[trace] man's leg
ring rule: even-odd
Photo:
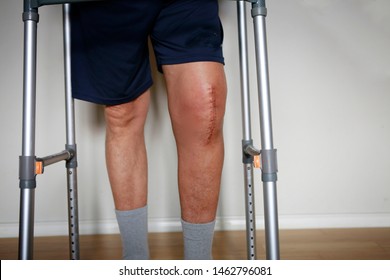
[[[178,172],[180,199],[182,212],[183,230],[185,245],[185,258],[200,258],[205,259],[211,257],[211,244],[219,195],[224,154],[223,133],[222,129],[226,98],[226,82],[222,64],[214,62],[195,62],[191,63],[172,65],[164,65],[163,69],[167,85],[169,109],[178,152]]]
[[[135,100],[128,103],[112,106],[105,107],[106,129],[106,160],[108,173],[114,199],[117,217],[122,239],[123,251],[123,257],[126,259],[146,259],[149,257],[147,240],[147,161],[144,137],[144,126],[147,114],[150,96],[150,92],[148,91]]]

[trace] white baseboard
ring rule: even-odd
[[[351,214],[347,215],[343,214],[337,215],[281,215],[279,218],[280,229],[299,229],[322,228],[359,228],[382,227],[390,227],[390,214],[385,213],[383,214]],[[107,220],[103,221],[79,221],[79,230],[81,235],[100,234],[117,234],[119,232],[116,220]],[[55,236],[68,235],[67,228],[67,222],[35,222],[35,236]],[[181,230],[181,224],[179,219],[167,218],[151,218],[149,221],[149,232],[176,232]],[[245,230],[246,226],[244,217],[218,217],[216,225],[216,230]],[[0,238],[18,237],[18,223],[0,223]],[[264,229],[264,222],[263,217],[258,217],[256,221],[256,229]]]

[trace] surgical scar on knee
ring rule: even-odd
[[[209,105],[209,109],[208,124],[207,135],[206,144],[210,144],[215,133],[216,127],[217,112],[216,95],[215,89],[212,86],[210,89]]]

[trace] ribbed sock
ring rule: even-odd
[[[144,207],[127,211],[123,211],[115,210],[121,236],[123,253],[123,260],[149,260],[148,232],[147,211],[147,206]]]
[[[212,246],[214,233],[215,221],[209,223],[201,224],[194,224],[186,222],[182,219],[182,224],[184,243],[184,260],[212,260]]]

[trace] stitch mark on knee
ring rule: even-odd
[[[211,143],[214,133],[216,129],[217,108],[216,99],[216,92],[214,87],[212,85],[208,91],[210,92],[209,103],[209,111],[210,109],[209,122],[207,132],[207,136],[206,145]]]

